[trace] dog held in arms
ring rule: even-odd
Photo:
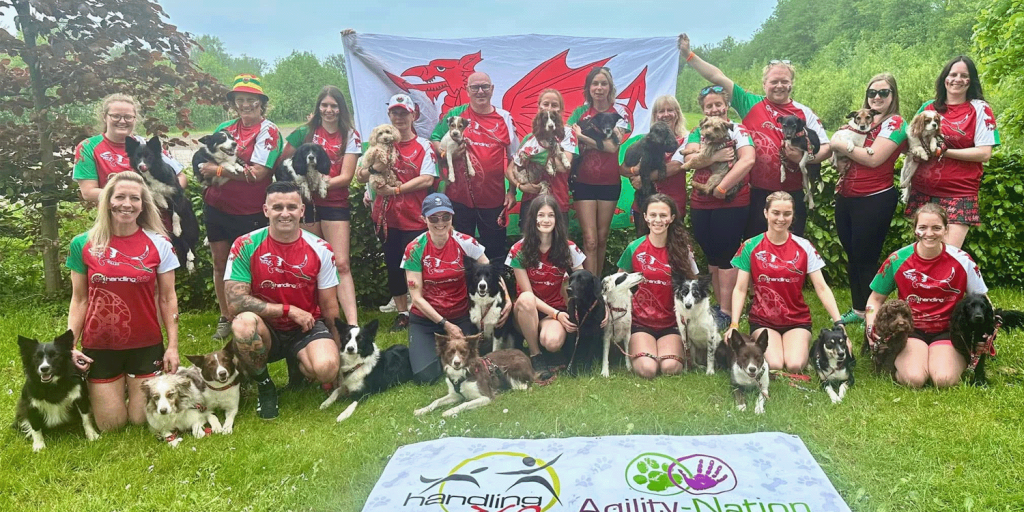
[[[340,352],[341,360],[338,377],[333,391],[326,400],[319,405],[323,411],[344,394],[352,398],[352,403],[335,419],[338,423],[351,417],[361,399],[372,394],[380,393],[390,388],[413,380],[409,351],[406,345],[396,344],[381,352],[375,342],[375,337],[379,327],[378,320],[374,319],[363,327],[345,325],[336,317],[334,321],[338,332],[342,334],[343,345]]]
[[[951,339],[953,346],[968,364],[967,371],[973,385],[987,385],[985,369],[986,360],[990,356],[995,356],[994,342],[1000,327],[1010,329],[1024,327],[1024,313],[1011,310],[994,309],[988,298],[982,294],[971,293],[962,298],[956,305],[951,316],[950,325]]]
[[[575,333],[568,336],[561,352],[568,357],[567,372],[574,375],[580,371],[590,369],[599,356],[598,341],[603,339],[602,324],[606,317],[606,306],[601,293],[601,282],[595,275],[582,268],[570,274],[567,290],[567,313],[577,328]]]
[[[758,392],[757,402],[754,410],[755,414],[763,414],[765,403],[769,395],[769,366],[764,356],[768,345],[768,330],[763,328],[756,339],[742,334],[738,330],[733,330],[726,343],[720,343],[715,353],[715,363],[717,368],[729,372],[738,411],[746,411],[746,403],[745,392],[752,389]]]
[[[193,169],[197,169],[200,163],[213,163],[220,167],[222,174],[240,176],[245,173],[245,162],[238,158],[236,154],[238,144],[232,135],[225,131],[220,131],[201,137],[198,141],[202,145],[193,157]],[[200,173],[196,173],[204,186],[221,186],[231,179],[226,176],[216,176],[205,178]]]
[[[842,145],[848,153],[857,147],[864,147],[867,135],[871,130],[874,118],[879,112],[873,109],[864,108],[859,110],[850,112],[847,116],[849,120],[847,124],[834,133],[831,142],[833,146]],[[832,163],[840,176],[844,176],[849,169],[851,161],[849,157],[833,152]]]
[[[781,175],[780,179],[782,183],[786,180],[785,150],[792,148],[799,150],[802,155],[798,165],[802,176],[803,189],[806,195],[807,204],[809,209],[814,209],[812,181],[820,181],[820,164],[809,164],[820,149],[821,144],[817,133],[807,128],[804,120],[794,115],[787,115],[777,118],[777,123],[781,126],[783,134],[783,143],[781,159],[783,163],[780,168]]]
[[[609,350],[612,343],[621,344],[625,353],[629,354],[628,344],[631,332],[632,317],[631,313],[633,288],[645,280],[642,274],[638,272],[629,273],[619,272],[604,278],[602,282],[602,295],[605,301],[605,305],[609,313],[609,321],[604,330],[603,343],[603,357],[601,375],[609,378]],[[627,369],[631,371],[631,359],[627,356],[625,360]]]
[[[448,169],[448,181],[453,184],[456,180],[455,165],[455,152],[461,148],[465,150],[460,159],[465,158],[466,172],[470,178],[475,176],[476,172],[472,164],[464,132],[469,126],[469,120],[459,116],[450,116],[447,120],[448,131],[440,141],[439,146],[447,161]]]
[[[68,330],[52,342],[42,343],[34,339],[18,336],[18,342],[25,380],[17,406],[13,428],[20,430],[32,439],[32,450],[37,452],[45,448],[42,430],[72,422],[75,416],[81,421],[87,440],[94,441],[100,437],[93,423],[88,391],[84,378],[75,372],[72,355],[75,339],[72,331]]]
[[[275,180],[280,181],[289,181],[298,184],[300,195],[308,202],[312,202],[314,197],[325,198],[328,192],[328,184],[331,165],[330,159],[325,149],[317,143],[304,143],[297,149],[292,157],[283,161],[275,173]]]
[[[577,123],[583,135],[593,139],[599,148],[603,146],[604,140],[611,140],[617,147],[621,142],[615,130],[616,125],[622,116],[615,112],[602,112],[590,118],[582,119]],[[579,166],[583,159],[578,158],[572,161],[572,168],[570,176],[570,185],[577,174]]]
[[[865,355],[870,349],[875,374],[886,374],[892,378],[896,376],[895,359],[905,347],[908,339],[914,330],[912,312],[907,302],[897,299],[890,299],[883,303],[876,313],[872,331],[877,340],[870,344],[867,335],[861,353]]]
[[[667,123],[658,121],[652,124],[649,133],[627,149],[623,161],[624,165],[631,168],[638,166],[638,174],[641,179],[641,185],[637,193],[637,204],[641,211],[645,211],[647,199],[656,192],[654,175],[659,180],[665,179],[667,174],[665,154],[673,153],[679,146],[678,141]]]
[[[513,341],[511,321],[507,321],[500,328],[496,325],[506,304],[506,293],[502,277],[504,273],[504,264],[498,262],[483,264],[467,257],[464,258],[470,307],[469,313],[471,322],[477,326],[482,337],[480,342],[481,352],[483,354],[511,347]]]
[[[479,334],[460,337],[451,337],[435,333],[437,349],[444,370],[448,393],[425,407],[415,410],[414,415],[420,416],[431,412],[440,407],[452,404],[460,404],[445,411],[441,416],[448,417],[455,416],[464,411],[488,405],[500,391],[512,389],[517,390],[526,390],[529,384],[537,379],[529,357],[521,350],[507,349],[493,352],[484,357],[478,355]]]
[[[152,194],[155,204],[162,212],[170,212],[172,228],[169,235],[180,265],[190,271],[194,271],[195,249],[199,243],[199,224],[190,202],[179,182],[176,174],[164,160],[162,145],[158,137],[154,136],[143,145],[133,137],[125,138],[125,147],[131,167],[141,174]]]
[[[687,279],[681,274],[673,273],[673,291],[676,322],[680,332],[684,338],[684,347],[688,347],[690,359],[687,363],[690,367],[706,363],[706,375],[714,375],[714,354],[722,340],[710,307],[710,291],[712,280],[710,275],[700,276],[696,279]]]
[[[927,161],[933,156],[937,157],[941,156],[941,149],[944,143],[941,133],[941,115],[935,111],[926,110],[916,115],[912,120],[907,130],[908,150],[908,155],[905,159],[900,178],[900,187],[903,191],[902,199],[905,203],[909,197],[911,182],[920,161]]]
[[[570,154],[565,152],[561,145],[561,140],[565,135],[564,125],[560,114],[554,111],[542,110],[535,116],[532,124],[533,134],[539,146],[547,150],[547,156],[542,170],[550,176],[556,176],[555,162],[560,160],[562,167],[567,170],[571,167],[572,161]],[[520,147],[520,160],[526,163],[522,166],[516,166],[516,179],[519,183],[540,184],[542,195],[550,192],[550,183],[542,178],[540,165],[530,159],[530,154],[525,153],[525,147]]]
[[[827,393],[833,403],[840,403],[843,399],[848,388],[854,386],[854,374],[855,358],[849,349],[848,340],[845,332],[841,326],[836,326],[830,329],[822,329],[811,350],[811,362],[817,373],[822,387]]]
[[[730,138],[730,131],[734,128],[734,124],[714,115],[714,117],[706,117],[700,121],[700,130],[701,138],[699,148],[696,152],[700,160],[710,162],[708,166],[712,173],[704,184],[693,182],[693,188],[703,195],[711,196],[737,160],[735,156],[731,162],[711,162],[714,153],[724,148],[736,146]],[[725,195],[726,202],[733,199],[744,183],[740,182],[729,189]],[[692,154],[690,151],[682,154]]]
[[[398,179],[394,169],[398,154],[395,144],[400,141],[400,134],[396,128],[388,123],[376,127],[372,130],[368,141],[369,145],[368,149],[359,160],[358,168],[367,169],[370,175],[369,181],[373,189],[386,185],[393,187],[398,184]]]

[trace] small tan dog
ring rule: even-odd
[[[693,183],[693,188],[704,195],[711,195],[731,168],[733,162],[711,162],[712,154],[727,146],[730,141],[730,131],[734,127],[733,123],[714,115],[713,117],[706,117],[699,122],[701,137],[700,148],[696,151],[684,151],[683,155],[697,153],[700,160],[709,162],[708,166],[713,173],[704,184]],[[739,183],[727,192],[726,198],[730,199],[736,195],[743,183]]]
[[[456,180],[455,176],[454,155],[456,150],[466,145],[466,140],[464,134],[465,130],[469,127],[469,120],[458,116],[452,116],[447,119],[448,131],[439,143],[439,147],[443,152],[447,161],[448,169],[448,181],[453,184]],[[464,155],[468,176],[473,177],[476,173],[471,161],[467,147]]]
[[[448,394],[413,412],[417,417],[430,412],[440,407],[452,404],[460,404],[445,411],[441,416],[448,417],[454,416],[464,411],[484,406],[490,403],[499,391],[510,390],[525,390],[529,384],[537,379],[529,357],[520,350],[514,349],[505,349],[489,353],[486,357],[478,357],[478,345],[481,334],[454,338],[439,334],[435,334],[438,355],[445,372]]]
[[[369,141],[369,147],[360,160],[360,168],[368,169],[370,176],[369,181],[374,189],[384,185],[395,187],[399,183],[394,168],[398,155],[395,145],[400,139],[400,135],[397,129],[388,123],[378,126],[371,131]]]
[[[855,147],[864,147],[866,138],[872,127],[875,115],[880,114],[876,110],[864,108],[859,110],[850,112],[847,116],[849,120],[847,124],[835,132],[830,142],[833,147],[845,147],[847,152],[852,152]],[[832,164],[840,176],[844,176],[850,168],[850,157],[834,153],[832,157]]]
[[[905,159],[900,178],[900,187],[904,190],[902,199],[905,203],[909,197],[911,182],[920,161],[926,161],[939,154],[939,149],[943,143],[941,132],[941,117],[938,112],[926,110],[916,115],[911,122],[907,130],[908,148],[908,155]]]

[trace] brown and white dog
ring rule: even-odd
[[[172,447],[176,447],[182,439],[180,432],[191,430],[194,437],[201,438],[205,436],[204,428],[210,414],[203,402],[202,392],[206,385],[196,372],[181,372],[177,374],[163,374],[142,382],[141,388],[146,397],[146,419],[150,429],[159,439],[164,440]]]
[[[916,115],[911,122],[907,130],[908,144],[908,156],[905,160],[901,173],[900,186],[903,190],[903,201],[906,202],[909,197],[910,185],[920,161],[927,161],[933,156],[937,156],[939,149],[943,143],[941,132],[941,116],[938,112],[926,110]]]
[[[768,334],[766,329],[760,332],[759,336],[755,339],[742,334],[738,330],[733,330],[726,343],[720,343],[715,354],[715,363],[717,368],[729,372],[734,391],[738,411],[746,410],[745,391],[753,389],[758,392],[757,402],[754,410],[755,414],[763,414],[765,403],[769,395],[769,365],[764,357],[768,344]]]
[[[492,352],[485,357],[478,357],[479,334],[470,336],[452,338],[439,334],[435,334],[437,349],[445,374],[448,391],[447,395],[436,400],[427,406],[416,410],[414,414],[418,416],[429,413],[440,407],[452,404],[460,404],[443,412],[441,416],[448,417],[454,416],[464,411],[484,406],[490,403],[499,391],[511,389],[524,390],[537,378],[529,357],[520,350],[506,349]]]
[[[459,116],[452,116],[447,119],[448,131],[439,143],[439,147],[445,156],[448,167],[448,181],[453,184],[456,180],[455,176],[454,153],[461,147],[466,146],[467,140],[465,138],[464,132],[469,126],[469,120]],[[468,150],[467,146],[466,151],[463,156],[465,158],[466,168],[469,177],[473,177],[476,173],[474,168]]]
[[[876,313],[872,331],[877,338],[871,348],[866,337],[861,353],[866,352],[870,347],[875,374],[885,374],[894,378],[896,370],[895,365],[895,359],[906,346],[908,338],[914,330],[912,312],[907,302],[897,299],[891,299],[882,304]]]
[[[571,156],[560,146],[561,139],[565,136],[564,125],[560,114],[554,111],[542,110],[534,118],[532,125],[533,135],[541,147],[547,150],[547,157],[543,170],[550,176],[556,175],[555,164],[556,160],[560,158],[563,168],[568,170],[572,164]],[[520,160],[524,161],[523,166],[515,166],[516,180],[520,183],[539,184],[541,188],[541,194],[549,193],[550,185],[541,175],[542,170],[539,165],[530,160],[530,155],[521,149]]]
[[[222,349],[205,355],[188,355],[184,356],[195,366],[180,369],[179,373],[198,372],[206,387],[202,392],[204,404],[209,410],[208,420],[214,433],[230,434],[233,430],[233,423],[239,407],[240,393],[240,373],[232,342],[228,342]],[[223,425],[213,412],[219,409],[225,411],[225,419]]]
[[[699,122],[701,138],[698,154],[700,159],[710,162],[714,153],[730,145],[730,132],[734,127],[733,123],[716,116],[706,117]],[[711,196],[731,168],[734,162],[713,162],[708,166],[712,172],[708,179],[705,183],[693,183],[693,188],[701,194]],[[726,194],[726,199],[732,199],[742,186],[742,182],[731,188]]]
[[[383,185],[396,186],[398,181],[394,168],[398,155],[395,145],[400,141],[400,134],[396,128],[388,123],[376,127],[372,130],[368,141],[369,146],[366,152],[360,159],[359,164],[360,168],[368,169],[370,176],[369,181],[373,188],[377,188]]]
[[[831,141],[832,147],[845,147],[848,153],[853,151],[854,147],[864,147],[867,135],[871,130],[875,115],[880,114],[876,110],[865,108],[850,112],[847,116],[849,120],[847,124],[834,133]],[[832,164],[841,177],[845,175],[850,165],[850,157],[833,152]]]

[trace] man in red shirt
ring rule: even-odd
[[[476,172],[474,177],[470,178],[464,169],[457,166],[455,183],[447,183],[444,193],[451,199],[455,213],[453,225],[455,230],[477,238],[486,248],[486,255],[490,261],[504,261],[507,250],[506,229],[498,220],[515,202],[515,188],[506,192],[505,173],[518,149],[519,141],[511,116],[508,111],[495,107],[491,103],[494,87],[487,73],[476,72],[466,79],[471,102],[453,108],[446,113],[431,135],[431,143],[435,149],[448,130],[447,119],[452,116],[459,116],[469,121],[469,127],[463,132],[468,143],[456,150],[456,160],[469,151]]]

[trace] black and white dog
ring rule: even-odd
[[[82,376],[76,373],[72,359],[72,349],[75,341],[72,331],[68,330],[50,343],[41,343],[34,339],[18,336],[19,350],[26,379],[17,406],[14,427],[24,432],[33,442],[33,451],[37,452],[45,448],[42,430],[72,422],[75,417],[80,418],[87,439],[92,442],[100,437],[94,426],[87,387]]]
[[[602,282],[589,271],[582,269],[573,272],[570,276],[567,291],[568,299],[567,312],[571,320],[578,327],[575,335],[568,336],[561,352],[569,357],[568,373],[573,374],[589,369],[599,357],[599,340],[603,340],[603,331],[601,326],[606,314],[605,303],[601,293]]]
[[[335,319],[336,328],[342,335],[343,346],[340,352],[341,360],[338,377],[333,392],[320,406],[321,411],[335,402],[343,393],[353,398],[352,402],[335,420],[340,423],[352,416],[358,404],[358,400],[368,395],[382,392],[392,387],[413,380],[409,351],[406,345],[396,344],[381,352],[374,341],[379,325],[376,319],[361,327],[344,325],[340,319]]]
[[[212,134],[201,137],[198,142],[203,145],[194,154],[192,162],[195,171],[201,163],[214,163],[222,168],[222,174],[240,176],[244,174],[246,163],[236,156],[238,146],[237,142],[231,134],[225,131],[219,131]],[[228,177],[223,175],[206,178],[199,172],[194,173],[204,186],[221,186],[229,181]]]
[[[500,327],[496,327],[502,311],[506,306],[506,294],[503,284],[504,264],[496,262],[487,264],[482,264],[468,257],[463,260],[465,265],[470,307],[469,312],[471,322],[476,325],[482,335],[479,346],[489,348],[481,351],[481,355],[507,348],[512,348],[512,339],[511,322],[507,321]]]
[[[179,182],[176,174],[164,160],[162,145],[158,137],[154,136],[143,145],[133,137],[125,138],[125,146],[131,167],[141,174],[152,194],[157,207],[163,212],[170,212],[172,224],[170,238],[181,266],[187,268],[190,272],[194,270],[195,250],[199,243],[199,224],[190,202]]]
[[[849,347],[846,333],[839,325],[830,329],[822,329],[811,350],[811,361],[818,375],[822,387],[828,394],[833,403],[840,403],[843,399],[848,388],[854,386],[854,376],[855,358]]]
[[[280,181],[289,181],[298,184],[300,195],[308,202],[312,202],[315,195],[320,198],[326,198],[331,164],[330,159],[325,149],[317,143],[305,143],[300,146],[292,157],[283,161],[275,173],[275,180]]]
[[[788,115],[777,118],[777,122],[781,126],[783,134],[783,153],[781,157],[783,162],[780,168],[782,183],[786,178],[786,171],[784,149],[789,148],[796,148],[802,152],[802,156],[799,162],[799,166],[802,176],[803,188],[805,192],[808,208],[814,209],[813,193],[811,183],[812,179],[816,181],[820,180],[820,164],[808,164],[820,149],[821,143],[817,133],[807,128],[804,120],[794,115]]]
[[[610,347],[612,343],[621,343],[625,354],[629,353],[628,343],[631,333],[632,316],[631,311],[633,294],[632,289],[645,280],[642,274],[638,272],[629,273],[619,272],[604,278],[602,282],[602,294],[609,312],[609,321],[604,330],[603,342],[603,357],[601,375],[609,378],[609,369]],[[631,370],[631,359],[627,356],[625,360],[627,369]]]
[[[706,364],[706,375],[714,375],[714,354],[721,340],[710,304],[710,290],[712,282],[711,276],[700,276],[696,279],[687,279],[680,274],[673,273],[674,306],[677,325],[690,354],[691,365]]]

